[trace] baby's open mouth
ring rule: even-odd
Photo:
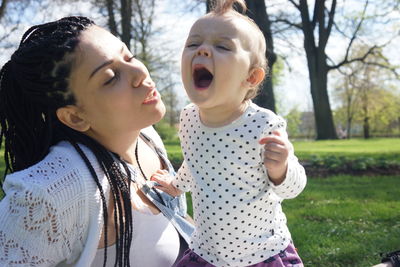
[[[199,88],[204,88],[204,89],[209,87],[213,79],[213,74],[203,66],[199,66],[194,69],[193,76],[195,86]]]

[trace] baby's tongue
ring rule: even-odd
[[[213,80],[208,77],[201,77],[198,81],[197,83],[198,87],[208,87],[211,83],[212,81]]]

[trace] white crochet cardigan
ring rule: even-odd
[[[100,193],[85,163],[73,147],[68,142],[62,142],[51,148],[50,152],[42,161],[27,169],[8,175],[3,186],[6,194],[0,203],[0,266],[89,266],[96,253],[103,225],[103,217]],[[108,182],[94,156],[88,149],[82,147],[98,176],[107,198],[109,191]],[[149,127],[143,131],[154,140],[159,147],[163,148],[161,140],[153,128]]]

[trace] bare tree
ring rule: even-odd
[[[287,0],[293,6],[300,18],[298,22],[295,16],[286,14],[282,11],[279,18],[274,22],[282,23],[296,29],[301,30],[304,40],[304,49],[306,56],[310,82],[310,88],[313,102],[317,134],[317,139],[336,139],[337,137],[332,115],[327,86],[328,82],[328,72],[356,61],[362,62],[366,62],[366,57],[384,45],[371,45],[364,55],[354,58],[349,58],[349,52],[354,42],[360,38],[363,28],[367,22],[367,9],[370,4],[370,0],[365,0],[359,15],[352,21],[341,17],[340,19],[345,20],[346,26],[352,25],[352,32],[347,33],[339,27],[337,15],[337,1],[333,0],[329,1],[323,0],[314,1],[312,14],[310,14],[310,5],[307,0]],[[326,54],[326,49],[333,30],[342,35],[342,39],[347,39],[347,45],[343,59],[339,63],[334,63],[332,59]],[[398,8],[398,1],[391,6],[389,5],[388,9]],[[383,14],[375,14],[369,18],[383,16]],[[380,5],[376,1],[375,4]]]

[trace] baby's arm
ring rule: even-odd
[[[169,174],[168,171],[164,170],[158,170],[157,172],[153,174],[150,180],[159,183],[154,186],[154,187],[163,191],[174,197],[176,197],[182,194],[183,192],[175,187],[172,182],[175,178]]]
[[[303,166],[299,163],[297,158],[294,154],[294,148],[288,138],[287,132],[285,130],[285,124],[277,123],[275,129],[269,129],[266,131],[267,135],[262,137],[259,142],[263,147],[263,161],[266,173],[275,193],[280,197],[284,199],[289,199],[295,197],[302,192],[306,184],[307,178]],[[274,125],[270,125],[271,128]]]
[[[281,184],[284,180],[286,176],[288,165],[288,160],[289,154],[293,152],[293,146],[289,140],[286,132],[275,130],[271,135],[263,137],[259,142],[262,145],[264,145],[264,164],[267,170],[269,178],[275,185]]]

